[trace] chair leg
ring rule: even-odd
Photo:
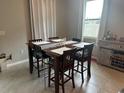
[[[46,86],[46,77],[45,70],[43,71],[44,77],[44,89]]]
[[[77,71],[79,71],[79,61],[77,61]]]
[[[70,68],[68,74],[70,77]]]
[[[72,80],[73,88],[75,88],[74,76],[74,67],[72,70]]]
[[[61,74],[62,78],[62,89],[63,93],[65,93],[64,84],[64,72]]]
[[[81,71],[82,79],[82,83],[84,83],[84,79],[83,70],[83,62],[81,62]]]
[[[91,60],[92,59],[88,60],[88,67],[87,65],[88,69],[87,72],[89,79],[91,76]]]
[[[37,67],[38,73],[38,77],[40,77],[40,73],[39,64],[39,59],[37,59]]]
[[[44,65],[43,61],[44,61],[42,58],[41,62],[42,60],[41,67],[45,66]]]
[[[48,87],[50,87],[50,83],[51,73],[51,68],[49,64],[48,71]]]

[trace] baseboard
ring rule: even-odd
[[[7,67],[9,67],[17,65],[24,63],[29,62],[29,59],[25,59],[23,60],[11,63],[9,63],[8,62]]]
[[[96,62],[97,62],[97,58],[94,56],[92,56],[92,60]]]
[[[9,67],[17,65],[24,63],[29,62],[29,59],[25,59],[23,60],[11,63],[9,63],[8,62],[7,67]],[[97,62],[97,58],[93,56],[92,55],[92,60]]]

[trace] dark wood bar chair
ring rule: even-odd
[[[81,42],[81,39],[76,38],[72,38],[72,42],[73,41]]]
[[[81,42],[81,39],[77,38],[72,38],[72,41]],[[78,65],[79,65],[79,62],[77,61],[74,62]],[[77,69],[79,69],[79,66],[77,66]],[[70,75],[70,70],[69,73]]]
[[[76,51],[75,55],[74,56],[74,60],[75,60],[79,63],[74,67],[75,69],[74,70],[82,75],[82,82],[83,84],[84,80],[83,72],[87,70],[88,68],[90,72],[90,66],[89,63],[87,67],[84,66],[84,62],[91,62],[92,51],[93,49],[94,44],[88,44],[90,45],[85,45],[84,48],[78,48]],[[81,71],[79,71],[79,65],[81,67]],[[89,75],[91,73],[89,72],[88,72]],[[77,69],[76,70],[76,68],[77,68]]]
[[[50,58],[42,49],[41,51],[41,47],[33,44],[33,48],[32,46],[33,49],[32,53],[34,58],[37,60],[33,63],[37,63],[35,64],[37,65],[33,64],[33,66],[37,69],[38,73],[38,77],[40,77],[40,71],[44,71],[42,70],[47,69],[43,67],[45,62],[45,60],[46,58],[48,62]],[[41,67],[42,67],[41,69],[39,64],[41,61]]]
[[[62,88],[63,93],[65,93],[64,84],[70,80],[72,80],[73,86],[73,88],[75,88],[74,77],[74,63],[73,56],[75,53],[75,49],[71,49],[73,50],[64,51],[64,53],[62,57],[59,59],[61,59],[59,67],[60,68],[59,71],[59,76],[60,74],[59,78],[60,76],[59,85],[63,87]],[[49,65],[49,73],[48,78],[49,76],[48,82],[49,88],[50,86],[50,81],[53,81],[54,83],[55,78],[53,75],[51,78],[51,68],[55,69],[54,68],[53,65]],[[71,72],[71,75],[66,74],[65,72],[68,71],[71,70],[72,74]],[[64,78],[66,75],[66,81]]]
[[[119,93],[124,93],[124,88],[118,92]]]
[[[43,40],[41,39],[34,39],[36,40],[31,40],[29,41],[30,45],[30,49],[32,49],[30,51],[32,52],[30,52],[32,56],[31,55],[32,59],[32,64],[33,66],[32,67],[36,69],[37,69],[38,75],[39,78],[40,76],[40,72],[48,68],[45,68],[43,64],[47,62],[45,62],[46,58],[48,62],[50,58],[50,56],[49,56],[42,50],[40,46],[33,44],[33,42],[39,42]],[[41,67],[40,65],[41,62]]]
[[[28,40],[30,41],[26,44],[28,44],[28,48],[29,60],[30,73],[32,74],[33,72],[33,62],[34,64],[33,60],[32,47],[32,43],[35,42],[39,42],[43,40],[41,39],[34,39],[32,40]]]

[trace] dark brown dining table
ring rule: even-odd
[[[51,50],[57,49],[63,47],[74,48],[78,47],[78,43],[80,48],[81,44],[83,48],[84,44],[83,42],[77,43],[79,42],[74,42],[76,43],[62,45],[58,46],[54,46],[49,48],[41,49],[43,50],[50,56],[54,58],[54,63],[53,61],[54,65],[54,67],[55,73],[54,71],[55,77],[55,93],[59,93],[59,66],[60,60],[62,56],[62,54],[59,54],[52,51]],[[33,69],[33,60],[31,52],[31,48],[29,44],[28,48],[29,50],[29,63],[30,73],[32,73]],[[88,60],[88,65],[87,63],[88,70],[87,71],[88,77],[91,77],[91,73],[90,69],[91,65],[91,60]],[[50,42],[48,45],[48,46],[53,43],[55,42]],[[74,46],[74,44],[77,44],[77,46]],[[43,45],[38,45],[41,46],[45,46]]]

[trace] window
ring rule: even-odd
[[[101,16],[102,12],[103,4],[103,0],[93,0],[91,1],[87,1],[86,6],[86,13],[84,26],[83,37],[86,37],[97,38],[99,29]]]

